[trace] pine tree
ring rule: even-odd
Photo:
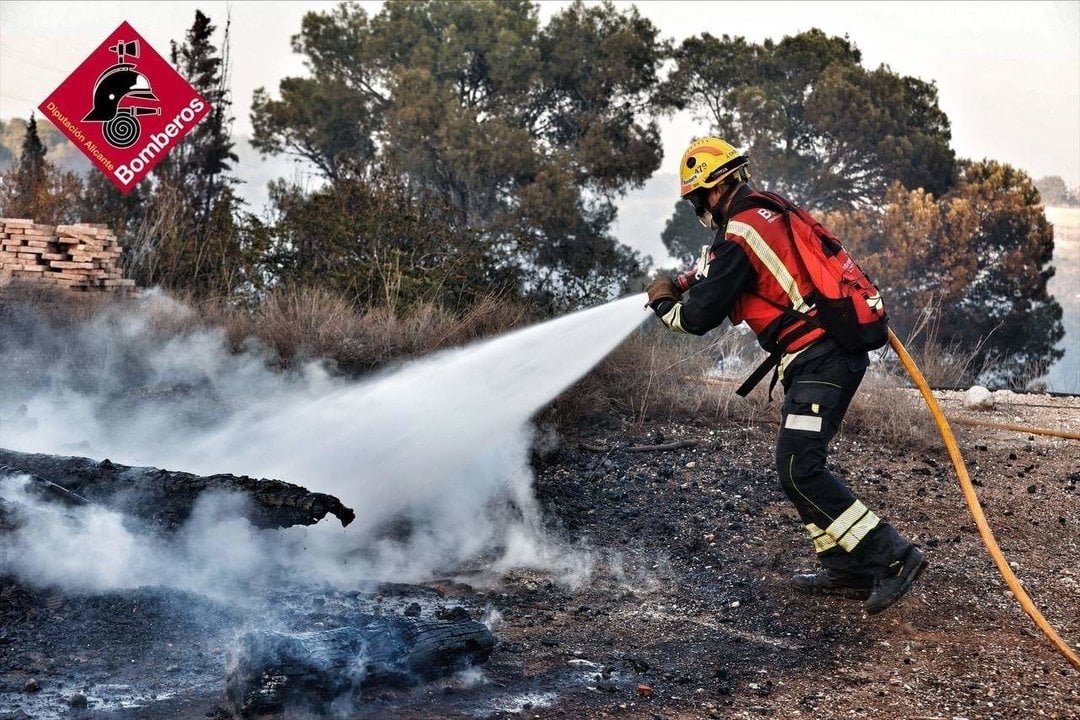
[[[131,269],[140,283],[187,289],[203,295],[230,294],[243,279],[236,217],[241,202],[232,190],[238,181],[231,173],[233,163],[238,161],[231,136],[232,121],[228,71],[229,33],[227,21],[220,52],[213,44],[212,37],[217,28],[206,15],[196,9],[195,19],[181,44],[173,43],[170,59],[180,73],[209,104],[210,112],[154,169],[154,184],[138,244],[132,253],[137,265]]]
[[[17,196],[16,205],[17,209],[12,210],[13,214],[33,218],[37,209],[38,199],[46,187],[48,171],[47,162],[45,158],[46,150],[37,131],[36,120],[32,112],[27,128],[26,136],[23,141],[16,179]]]
[[[83,194],[83,185],[78,175],[73,172],[60,170],[46,159],[46,147],[38,131],[36,120],[32,114],[26,128],[18,164],[0,175],[0,216],[9,217],[29,218],[41,223],[54,224],[78,221],[79,199]]]
[[[236,185],[237,179],[227,175],[238,158],[233,151],[234,143],[231,137],[231,97],[228,85],[229,24],[227,20],[220,54],[211,42],[212,36],[217,28],[206,15],[196,9],[195,21],[186,34],[186,40],[182,45],[172,44],[171,60],[181,73],[210,105],[211,111],[181,143],[177,170],[182,182],[197,200],[196,216],[201,223],[206,223],[212,214],[215,203],[223,197],[227,186]]]

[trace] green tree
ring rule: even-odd
[[[231,99],[229,89],[229,23],[225,27],[220,51],[212,41],[217,27],[198,9],[182,43],[173,43],[170,58],[182,76],[203,96],[210,106],[210,113],[162,159],[153,172],[154,181],[127,259],[129,274],[142,285],[161,285],[193,291],[199,295],[228,295],[241,286],[255,284],[251,253],[245,245],[236,221],[241,202],[233,191],[238,180],[230,173],[237,158],[231,136]]]
[[[22,140],[18,164],[0,175],[0,216],[28,218],[41,223],[70,223],[78,220],[77,200],[82,195],[82,182],[75,173],[58,169],[46,159],[46,149],[38,133],[35,117],[32,113]]]
[[[291,38],[292,51],[305,57],[310,77],[288,77],[279,82],[280,99],[275,101],[263,87],[254,92],[251,115],[254,131],[252,147],[268,154],[291,154],[311,162],[327,179],[336,180],[352,169],[368,167],[375,158],[375,137],[382,127],[382,115],[389,103],[389,70],[378,61],[380,49],[366,11],[358,6],[343,3],[324,13],[310,12],[303,17],[300,33]]]
[[[238,160],[231,135],[231,102],[228,62],[230,23],[226,21],[220,53],[211,41],[216,28],[208,17],[196,9],[194,22],[187,32],[185,42],[179,45],[173,42],[170,57],[181,73],[209,103],[210,112],[169,155],[169,167],[175,171],[174,179],[191,191],[195,200],[196,222],[205,225],[213,212],[215,204],[223,199],[230,199],[227,189],[238,182],[229,172]]]
[[[971,238],[971,251],[979,263],[972,282],[957,310],[956,326],[958,335],[968,338],[987,337],[986,354],[1000,362],[999,375],[1002,382],[1017,386],[1042,372],[1064,353],[1054,347],[1064,336],[1061,306],[1045,289],[1055,270],[1051,262],[1054,248],[1053,229],[1045,216],[1037,190],[1027,173],[991,160],[964,164],[959,192],[954,194],[955,202],[970,207],[975,230]]]
[[[645,181],[659,165],[661,148],[655,114],[662,106],[657,95],[658,73],[665,49],[654,26],[632,7],[619,11],[610,3],[569,5],[540,29],[536,6],[522,0],[496,3],[434,1],[426,2],[387,2],[373,18],[356,5],[344,4],[327,13],[308,13],[292,47],[306,57],[311,77],[282,80],[277,101],[260,88],[253,101],[254,146],[267,153],[290,152],[310,160],[331,183],[367,173],[375,163],[392,167],[410,196],[422,204],[436,200],[448,208],[448,220],[477,231],[505,257],[513,259],[533,296],[549,303],[572,302],[617,291],[640,269],[641,258],[610,236],[618,196]]]
[[[711,245],[715,237],[715,232],[707,229],[702,226],[689,203],[680,199],[675,205],[673,216],[667,220],[661,235],[661,240],[671,256],[677,259],[685,268],[698,261],[702,245]]]
[[[860,51],[846,38],[831,37],[816,29],[777,41],[767,40],[759,45],[725,35],[721,39],[706,33],[685,40],[675,53],[676,66],[664,89],[667,99],[695,111],[705,124],[702,135],[712,132],[749,151],[755,177],[771,188],[812,209],[840,209],[877,204],[892,181],[940,195],[952,185],[955,171],[948,119],[938,107],[936,87],[920,80],[895,74],[886,65],[872,71],[862,67]]]
[[[941,201],[921,190],[906,190],[897,183],[890,189],[882,209],[830,214],[825,221],[843,238],[860,263],[882,288],[892,322],[900,333],[908,333],[925,311],[938,312],[938,338],[947,344],[970,349],[978,347],[974,367],[990,367],[986,381],[1018,388],[1041,373],[1063,353],[1054,347],[1064,336],[1061,305],[1047,293],[1047,281],[1052,277],[1053,231],[1045,216],[1036,186],[1024,172],[995,161],[965,162],[961,166],[958,182]]]
[[[36,120],[32,112],[22,145],[17,175],[17,206],[29,217],[33,218],[39,212],[38,205],[39,196],[45,192],[48,171],[45,148],[38,135]]]
[[[266,239],[265,274],[285,286],[323,288],[363,306],[381,305],[400,310],[421,301],[436,302],[448,307],[468,306],[483,296],[512,292],[519,278],[480,233],[446,220],[452,209],[437,197],[418,203],[394,177],[377,172],[370,179],[354,174],[310,193],[281,181],[271,184],[271,199],[279,215],[275,223],[258,228]]]

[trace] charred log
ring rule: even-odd
[[[228,655],[226,663],[226,697],[229,708],[235,715],[250,716],[294,706],[304,706],[316,712],[324,712],[335,698],[374,686],[408,686],[435,679],[486,661],[496,642],[486,625],[474,621],[446,622],[399,617],[367,616],[371,619],[363,626],[294,634],[264,631],[250,632],[241,637],[236,649]]]
[[[106,460],[99,462],[86,458],[21,453],[0,449],[0,475],[25,474],[36,476],[31,483],[38,493],[67,503],[87,501],[101,504],[168,530],[175,530],[189,517],[199,496],[205,492],[213,491],[241,493],[249,499],[244,515],[254,525],[262,529],[316,524],[328,514],[336,516],[345,526],[355,518],[354,512],[331,495],[311,492],[302,487],[276,480],[264,480],[228,474],[203,476],[148,467],[133,467],[116,464]]]

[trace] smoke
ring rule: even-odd
[[[28,476],[11,476],[0,479],[0,498],[19,520],[18,530],[3,537],[0,547],[0,567],[36,584],[88,591],[99,591],[148,585],[164,585],[195,591],[214,598],[229,598],[266,573],[273,545],[282,546],[280,533],[261,533],[238,515],[246,498],[240,495],[208,494],[199,499],[188,523],[169,539],[133,524],[131,518],[96,504],[69,507],[45,501],[28,491]]]
[[[20,496],[17,486],[4,484],[3,496],[35,508],[35,522],[3,541],[2,565],[26,577],[96,589],[160,583],[198,590],[244,584],[254,577],[289,572],[313,580],[348,586],[369,578],[415,581],[458,568],[545,567],[579,580],[587,569],[584,560],[542,532],[527,458],[535,438],[531,418],[611,351],[645,318],[643,296],[631,297],[403,365],[359,382],[337,378],[318,362],[284,373],[271,369],[266,353],[254,345],[241,354],[230,353],[220,332],[203,330],[161,332],[161,317],[179,318],[191,311],[163,295],[150,292],[133,312],[101,314],[81,326],[52,327],[30,313],[9,313],[0,329],[0,445],[19,451],[77,455],[204,474],[230,473],[280,479],[337,496],[358,515],[346,532],[328,522],[309,528],[256,532],[228,506],[236,499],[207,498],[176,538],[167,545],[129,529],[119,516],[101,508],[49,509]],[[68,551],[94,546],[98,550],[80,555],[81,568],[71,567]]]

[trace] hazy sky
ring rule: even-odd
[[[679,39],[704,32],[744,36],[751,41],[782,37],[815,27],[835,35],[847,35],[862,52],[864,65],[872,69],[884,63],[899,73],[937,83],[940,105],[951,121],[954,148],[960,157],[998,159],[1022,168],[1033,176],[1060,175],[1071,188],[1080,185],[1080,2],[684,2],[634,2],[665,36]],[[229,12],[233,18],[232,68],[237,134],[250,135],[249,106],[253,90],[261,85],[275,91],[281,77],[305,73],[301,60],[290,51],[289,37],[297,32],[304,12],[335,6],[328,2],[20,2],[0,1],[0,118],[25,117],[124,19],[164,56],[171,40],[181,38],[198,7],[220,26]],[[682,115],[664,124],[665,163],[647,190],[651,199],[665,182],[672,184],[670,203],[627,203],[637,220],[631,227],[642,233],[643,212],[662,215],[643,230],[654,239],[670,211],[676,192],[670,175],[689,137],[701,130]],[[539,3],[543,20],[568,3],[549,0]],[[634,245],[662,257],[660,242],[642,237]],[[380,2],[362,2],[372,13]]]

